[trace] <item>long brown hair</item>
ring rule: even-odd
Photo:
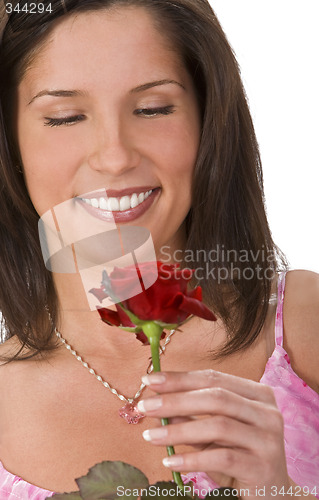
[[[52,335],[57,318],[57,298],[51,275],[44,265],[38,238],[38,216],[30,200],[20,168],[21,160],[12,129],[16,89],[25,71],[61,17],[72,13],[121,6],[140,6],[151,11],[157,27],[166,34],[182,58],[194,82],[202,114],[202,134],[193,180],[192,207],[186,219],[187,239],[185,253],[192,256],[182,264],[196,268],[206,300],[223,320],[230,338],[218,355],[230,354],[251,345],[260,332],[265,320],[270,295],[271,281],[279,266],[286,268],[285,258],[273,242],[265,213],[262,171],[257,142],[236,59],[216,16],[207,0],[64,0],[51,0],[52,12],[30,14],[21,12],[10,14],[6,20],[3,11],[0,23],[2,41],[0,51],[0,184],[0,307],[6,339],[16,335],[24,346],[37,353],[53,348]],[[47,307],[50,311],[53,323],[48,322]]]

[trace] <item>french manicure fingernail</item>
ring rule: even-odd
[[[162,462],[165,467],[178,467],[182,465],[184,461],[182,456],[178,456],[174,455],[169,457],[164,458]]]
[[[155,374],[142,376],[142,382],[146,385],[148,386],[152,384],[157,385],[163,384],[166,380],[166,378],[164,374],[157,373]]]
[[[144,412],[151,411],[159,409],[162,405],[162,398],[160,397],[156,397],[151,399],[143,400],[139,401],[137,405],[138,410],[142,412],[143,413]]]
[[[160,439],[162,439],[166,437],[168,433],[168,430],[164,427],[160,427],[158,428],[151,429],[149,430],[145,430],[142,435],[143,435],[143,437],[146,441],[150,441]]]

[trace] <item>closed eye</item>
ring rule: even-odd
[[[83,115],[75,115],[71,116],[58,118],[45,117],[45,121],[44,126],[56,127],[66,125],[72,125],[78,122],[81,122],[87,118]],[[174,106],[164,106],[166,107],[148,108],[144,108],[135,110],[134,114],[139,116],[141,115],[149,118],[161,115],[167,115],[171,114],[175,112]]]
[[[141,116],[140,115],[144,116],[148,118],[153,117],[160,115],[167,115],[171,114],[175,112],[174,106],[164,106],[166,107],[148,108],[143,108],[135,110],[133,114]]]
[[[64,125],[72,125],[78,122],[85,120],[86,117],[83,115],[75,115],[73,116],[63,117],[59,118],[55,118],[45,117],[45,121],[44,126],[56,127]]]

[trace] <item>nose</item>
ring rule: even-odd
[[[137,166],[139,162],[140,156],[137,149],[136,141],[134,137],[133,131],[127,123],[123,123],[119,118],[112,120],[109,118],[103,121],[101,120],[97,124],[91,144],[91,151],[88,158],[88,163],[91,169],[107,173],[118,176]]]

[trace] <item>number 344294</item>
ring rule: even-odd
[[[17,13],[30,13],[28,14],[36,13],[43,14],[41,13],[47,12],[52,13],[52,7],[51,3],[47,4],[41,3],[18,3],[15,5],[11,3],[6,3],[6,13],[9,14],[16,12]]]
[[[271,496],[288,496],[288,495],[296,497],[300,496],[301,497],[312,495],[310,496],[317,496],[319,492],[316,486],[312,487],[305,486],[301,487],[302,486],[294,485],[296,486],[292,486],[287,489],[283,488],[285,487],[279,488],[275,487],[277,486],[272,486],[271,489]]]

